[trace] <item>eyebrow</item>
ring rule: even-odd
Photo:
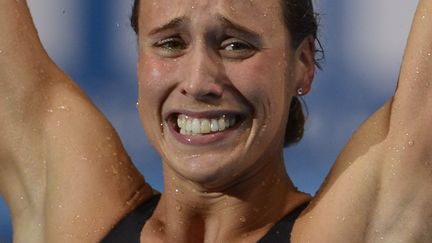
[[[178,17],[173,19],[167,23],[153,29],[149,32],[149,35],[153,35],[158,33],[161,32],[165,31],[169,29],[177,28],[179,27],[186,22],[186,19],[183,15],[182,17]]]
[[[224,16],[220,15],[216,15],[216,18],[225,26],[234,29],[236,29],[249,35],[254,36],[260,36],[260,34],[255,31],[251,30],[251,29],[244,26],[240,24],[236,23],[232,20],[231,20]]]
[[[250,29],[240,24],[236,23],[223,15],[218,14],[217,13],[216,18],[220,23],[227,28],[240,32],[246,36],[256,41],[258,45],[262,45],[261,35],[257,32]],[[153,29],[149,32],[149,35],[153,35],[167,30],[172,29],[178,28],[185,24],[187,21],[188,23],[188,18],[184,16],[174,18],[167,23]]]
[[[222,25],[229,29],[231,29],[237,32],[239,32],[246,37],[249,38],[254,41],[256,46],[258,47],[262,47],[263,43],[262,42],[261,34],[247,27],[240,24],[236,23],[233,21],[224,16],[218,14],[216,17],[218,21],[222,23]]]

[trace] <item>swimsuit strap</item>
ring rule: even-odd
[[[150,201],[143,204],[138,207],[131,212],[116,225],[105,237],[100,243],[118,243],[122,242],[127,243],[140,243],[140,235],[143,227],[146,222],[151,216],[159,201],[161,195],[157,194],[152,197]]]
[[[266,235],[257,242],[258,243],[290,243],[291,241],[291,233],[295,222],[302,212],[309,204],[309,202],[305,202],[283,218],[272,227]]]

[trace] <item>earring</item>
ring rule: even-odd
[[[297,88],[297,93],[300,97],[301,96],[305,93],[304,92],[303,88],[299,88],[298,90]]]

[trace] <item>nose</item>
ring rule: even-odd
[[[211,51],[206,50],[203,48],[194,52],[188,60],[188,68],[185,68],[186,74],[183,80],[181,93],[184,95],[189,96],[197,100],[204,101],[211,101],[220,98],[223,93],[223,66],[216,55],[212,55]]]

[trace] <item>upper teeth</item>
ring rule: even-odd
[[[184,135],[192,135],[207,134],[213,132],[223,131],[233,126],[236,122],[235,116],[228,116],[224,115],[217,119],[203,119],[193,118],[183,114],[179,114],[177,121],[177,124],[180,129],[180,133]]]

